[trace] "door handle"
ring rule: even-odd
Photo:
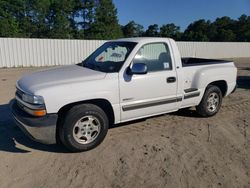
[[[168,77],[167,79],[167,83],[172,83],[176,82],[176,77]]]

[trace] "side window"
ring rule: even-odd
[[[172,63],[169,49],[166,43],[153,43],[151,44],[147,44],[145,45],[139,50],[134,58],[133,63],[143,63],[147,65],[148,71],[148,72],[161,71],[168,70],[172,70]]]

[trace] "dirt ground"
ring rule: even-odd
[[[199,118],[193,110],[181,111],[127,124],[110,129],[106,138],[100,146],[93,150],[82,153],[71,153],[59,146],[48,146],[36,143],[27,138],[15,125],[11,119],[8,102],[14,95],[16,81],[21,75],[45,68],[34,68],[0,69],[0,187],[37,187],[82,187],[86,188],[101,187],[175,187],[250,187],[250,59],[237,59],[236,64],[239,71],[238,83],[239,87],[235,93],[224,99],[222,109],[216,116],[209,118]]]

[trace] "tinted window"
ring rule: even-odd
[[[163,43],[151,43],[153,44],[149,44],[145,45],[139,50],[134,58],[133,63],[143,63],[147,65],[148,71],[149,72],[157,71],[170,70],[172,69],[172,60],[171,62],[170,52],[168,47],[167,44]]]

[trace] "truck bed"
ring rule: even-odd
[[[222,60],[211,59],[195,58],[181,58],[182,62],[182,66],[184,67],[193,66],[208,65],[213,64],[231,63],[230,61]]]

